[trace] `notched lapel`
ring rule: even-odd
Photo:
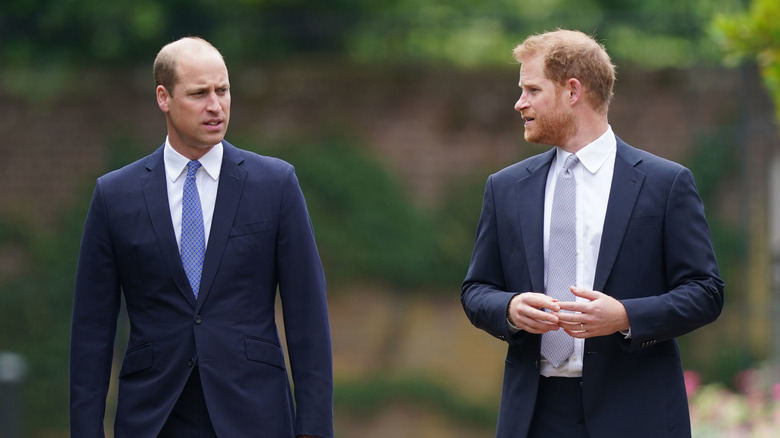
[[[545,191],[546,183],[552,159],[555,155],[555,148],[552,151],[546,154],[539,167],[535,168],[527,168],[528,175],[518,180],[517,184],[518,192],[517,202],[518,208],[517,214],[524,246],[533,291],[544,292],[544,250],[543,236]]]
[[[607,210],[603,227],[603,231],[594,281],[594,290],[603,290],[617,256],[638,196],[646,175],[634,167],[642,161],[638,160],[631,162],[627,161],[620,152],[620,143],[616,158],[612,184],[610,192]]]
[[[186,276],[181,260],[172,223],[167,193],[166,175],[162,157],[162,148],[151,156],[146,167],[148,171],[142,182],[145,200],[156,238],[162,254],[171,276],[181,293],[194,309],[195,305],[195,298]]]
[[[246,171],[240,167],[241,161],[237,155],[237,150],[225,142],[225,147],[216,201],[209,238],[204,261],[197,307],[199,309],[209,293],[218,269],[240,201],[246,177]]]

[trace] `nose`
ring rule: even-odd
[[[519,99],[517,101],[514,106],[514,109],[519,112],[523,112],[521,111],[528,106],[528,101],[523,98],[522,94]]]
[[[215,92],[214,92],[209,93],[206,109],[209,111],[214,112],[219,112],[221,108],[219,97]]]

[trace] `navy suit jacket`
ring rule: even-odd
[[[182,266],[169,210],[162,147],[147,157],[98,179],[84,228],[75,285],[71,340],[71,436],[81,438],[102,437],[107,392],[110,378],[120,300],[123,294],[131,326],[128,346],[119,375],[119,391],[115,427],[116,438],[156,437],[173,407],[194,365],[199,366],[202,385],[212,423],[219,436],[248,436],[291,437],[300,433],[332,438],[332,362],[324,276],[305,202],[292,166],[280,160],[242,151],[223,141],[224,153],[212,225],[204,262],[199,296],[196,301]],[[296,391],[293,397],[275,320],[277,289],[281,301],[290,368]]]
[[[691,172],[683,166],[634,148],[618,139],[614,172],[595,275],[594,289],[620,300],[625,307],[631,324],[631,340],[619,333],[585,340],[583,378],[584,420],[592,437],[691,437],[690,423],[679,351],[675,338],[714,321],[722,310],[724,285],[720,278],[702,202],[697,193]],[[540,335],[523,332],[509,334],[506,317],[507,304],[516,293],[530,291],[544,293],[543,218],[546,179],[555,153],[554,149],[504,169],[488,178],[471,264],[462,287],[461,300],[467,315],[475,326],[509,343],[496,437],[525,437],[533,415],[539,379]]]

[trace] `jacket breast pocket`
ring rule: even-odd
[[[246,336],[245,341],[246,355],[248,360],[257,362],[261,362],[275,366],[283,370],[285,369],[284,357],[280,346],[272,342],[263,339]]]
[[[644,227],[659,228],[663,226],[664,215],[642,215],[640,216],[631,216],[629,224],[629,228],[646,228]]]
[[[258,233],[269,230],[271,229],[271,225],[269,220],[262,220],[257,222],[241,225],[236,226],[232,228],[229,237],[235,237],[249,235]]]
[[[147,344],[129,351],[124,358],[122,366],[120,370],[119,377],[121,378],[136,372],[144,370],[153,367],[154,359],[153,349],[151,344]]]

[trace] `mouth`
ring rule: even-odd
[[[524,125],[527,126],[531,124],[531,123],[535,121],[535,118],[531,116],[523,116],[523,118],[525,121]]]
[[[209,120],[203,123],[203,124],[207,129],[211,130],[220,129],[223,125],[223,121],[219,119],[212,119],[214,120]]]

